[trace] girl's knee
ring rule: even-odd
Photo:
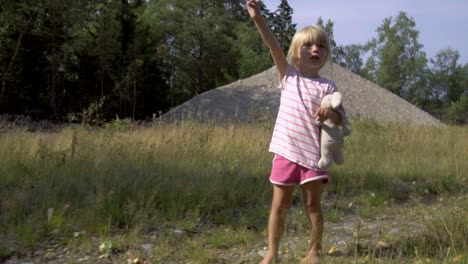
[[[304,202],[304,204],[305,207],[308,212],[316,213],[320,213],[321,211],[321,206],[320,201],[308,201]]]
[[[284,214],[289,210],[290,204],[288,203],[273,203],[272,206],[271,211],[276,213],[279,214]]]

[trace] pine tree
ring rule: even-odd
[[[271,14],[270,21],[270,26],[273,32],[277,37],[281,47],[284,52],[287,53],[291,42],[293,37],[296,32],[296,24],[292,22],[292,18],[293,10],[289,4],[287,0],[281,0],[279,5],[275,12]]]

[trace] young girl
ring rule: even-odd
[[[316,118],[321,119],[330,119],[336,124],[341,123],[341,116],[332,110],[320,108],[321,101],[324,96],[337,91],[333,82],[319,76],[319,71],[330,56],[331,48],[327,37],[323,30],[316,26],[306,27],[297,32],[293,38],[287,57],[282,51],[278,41],[267,25],[261,14],[258,2],[254,0],[248,0],[247,5],[248,12],[255,24],[262,38],[269,48],[281,81],[281,95],[280,106],[269,150],[275,154],[270,177],[273,187],[273,197],[268,226],[268,252],[261,263],[271,263],[276,259],[279,246],[280,239],[284,229],[284,220],[291,203],[295,185],[300,184],[303,200],[312,228],[310,250],[302,263],[318,263],[322,237],[323,221],[320,201],[322,185],[328,182],[327,172],[318,168],[317,163],[320,158],[320,129],[315,122]]]

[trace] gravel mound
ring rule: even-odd
[[[162,116],[162,120],[173,121],[188,119],[203,121],[224,122],[228,121],[249,122],[261,122],[274,120],[277,114],[279,106],[280,92],[278,88],[278,75],[275,67],[261,73],[206,92],[195,97],[170,111]],[[331,79],[337,84],[338,88],[343,94],[345,107],[350,119],[369,119],[380,123],[389,122],[407,123],[414,125],[430,125],[443,126],[441,122],[427,113],[387,90],[358,75],[351,72],[337,64],[326,64],[320,72],[321,76]]]

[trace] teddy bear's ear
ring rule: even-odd
[[[331,107],[335,109],[339,107],[341,105],[342,101],[342,94],[339,92],[335,92],[332,94],[331,103]]]

